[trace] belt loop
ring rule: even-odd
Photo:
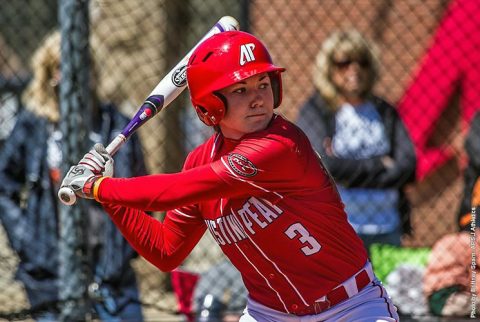
[[[316,314],[318,314],[330,308],[331,307],[331,303],[327,297],[328,296],[323,296],[323,297],[316,301],[313,305],[315,313]]]
[[[358,285],[356,278],[356,275],[353,276],[353,277],[343,283],[342,286],[345,290],[347,294],[348,298],[349,298],[355,295],[359,292]]]
[[[375,277],[373,270],[372,265],[370,261],[371,260],[367,260],[367,264],[366,265],[365,270],[367,273],[370,280],[371,281],[372,281],[376,278]]]

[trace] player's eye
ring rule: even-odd
[[[245,93],[246,89],[245,87],[241,87],[236,89],[235,89],[231,92],[234,93],[240,94]]]
[[[267,82],[263,82],[265,83],[261,83],[259,86],[259,89],[265,89],[269,88],[270,84]]]

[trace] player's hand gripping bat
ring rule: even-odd
[[[156,86],[147,98],[134,116],[119,135],[115,137],[113,141],[106,147],[107,152],[113,156],[135,131],[161,110],[169,105],[185,88],[187,84],[186,79],[186,66],[191,55],[198,45],[208,38],[215,34],[226,31],[239,30],[239,23],[235,18],[228,16],[223,16],[206,34],[182,59]],[[58,196],[62,203],[66,205],[73,205],[76,201],[76,196],[72,189],[68,187],[61,187],[58,192]]]

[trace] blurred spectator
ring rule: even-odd
[[[231,263],[228,259],[224,259],[200,275],[200,279],[194,293],[194,298],[196,306],[196,310],[197,322],[238,321],[242,311],[246,304],[247,292],[240,274]]]
[[[416,160],[412,143],[394,107],[372,93],[378,75],[378,64],[374,48],[355,30],[343,32],[334,32],[324,41],[317,56],[313,76],[315,91],[300,111],[297,123],[306,133],[315,149],[319,152],[326,166],[336,181],[350,221],[368,249],[372,243],[380,243],[400,245],[402,233],[410,233],[409,206],[403,192],[404,186],[414,178],[415,164]]]
[[[23,108],[11,133],[0,152],[0,217],[12,247],[18,254],[20,261],[16,276],[24,285],[33,314],[39,321],[57,320],[59,293],[58,259],[59,231],[58,208],[59,202],[56,196],[60,182],[60,167],[62,163],[61,134],[59,130],[59,119],[58,87],[60,79],[60,32],[54,32],[47,36],[32,57],[33,78],[23,95]],[[141,321],[142,315],[134,271],[129,262],[136,254],[97,203],[88,203],[88,242],[93,283],[89,288],[95,310],[101,320],[116,321],[134,320]],[[129,120],[117,112],[114,105],[102,103],[93,95],[93,106],[91,124],[88,140],[92,142],[109,142]],[[123,177],[146,174],[140,145],[137,137],[133,137],[115,156],[115,172]]]
[[[21,94],[28,82],[28,78],[10,77],[4,77],[0,75],[0,149],[12,130],[16,121],[16,117],[20,110],[21,106],[20,98]]]
[[[470,161],[464,175],[464,199],[461,206],[459,221],[460,232],[449,234],[438,240],[433,247],[424,278],[424,292],[428,299],[431,312],[437,315],[446,316],[470,316],[472,309],[473,293],[480,294],[480,284],[477,279],[480,273],[480,217],[477,211],[480,201],[480,121],[480,112],[478,112],[473,119],[466,141],[465,148]],[[476,301],[476,311],[480,312],[480,301]]]
[[[387,277],[385,280],[385,286],[400,314],[405,315],[412,315],[414,316],[425,315],[429,312],[427,301],[423,293],[423,279],[425,267],[409,264],[399,264]]]
[[[469,130],[465,143],[465,150],[468,157],[468,163],[464,173],[464,187],[463,198],[460,207],[458,217],[458,222],[460,229],[470,225],[472,205],[472,200],[475,183],[478,179],[480,175],[480,112],[477,112],[474,117]],[[479,192],[478,191],[480,197],[480,190]]]
[[[19,58],[11,48],[6,43],[1,34],[0,35],[0,109],[0,148],[1,148],[5,140],[9,135],[15,123],[16,115],[20,108],[20,94],[25,87],[28,80],[27,74],[23,68]]]
[[[9,91],[4,91],[3,88],[0,88],[0,148],[2,147],[4,142],[9,135],[12,130],[16,120],[16,116],[20,108],[19,101],[15,92]],[[2,85],[0,80],[0,86]]]
[[[210,137],[214,132],[213,128],[205,127],[204,125],[199,119],[195,112],[195,109],[189,104],[183,111],[181,118],[181,124],[185,134],[184,151],[190,151],[197,147]]]
[[[423,289],[425,294],[428,299],[430,310],[433,314],[443,316],[469,316],[472,311],[472,293],[480,294],[480,284],[477,280],[473,285],[474,276],[478,276],[480,272],[480,261],[478,260],[480,255],[480,240],[478,236],[480,233],[480,229],[476,229],[477,238],[476,243],[472,241],[472,237],[470,229],[470,225],[467,225],[466,231],[448,234],[441,238],[434,244],[424,276],[423,283],[424,281]],[[476,260],[476,270],[472,269],[472,260]],[[480,310],[480,301],[476,302],[476,312]],[[473,249],[476,249],[476,256],[473,255]],[[479,224],[478,218],[476,225]]]
[[[451,104],[454,97],[459,93],[461,112],[461,132],[466,133],[468,126],[476,111],[480,109],[480,70],[476,64],[480,59],[480,0],[454,0],[449,5],[437,29],[430,47],[423,57],[410,85],[398,104],[400,114],[410,133],[415,146],[418,159],[416,175],[421,181],[459,153],[455,137],[446,138],[446,133],[439,133],[442,137],[442,144],[436,145],[433,141],[435,131],[438,127],[442,115]],[[453,135],[458,137],[458,132]]]

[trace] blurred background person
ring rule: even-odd
[[[473,302],[473,294],[480,294],[480,284],[477,277],[480,273],[480,218],[477,212],[475,215],[476,220],[462,227],[460,232],[446,234],[433,245],[425,271],[423,278],[423,291],[427,299],[430,312],[435,315],[439,316],[460,317],[468,317],[473,313],[480,311],[480,301]],[[480,202],[480,181],[477,182],[476,203],[471,205],[477,209]],[[472,238],[474,229],[476,237]]]
[[[458,219],[459,232],[447,234],[440,239],[434,244],[425,273],[423,287],[424,293],[428,300],[430,310],[433,314],[441,316],[469,316],[474,311],[480,311],[480,301],[476,300],[476,307],[473,311],[472,294],[480,294],[480,284],[476,276],[480,276],[480,215],[478,211],[480,203],[480,112],[476,112],[473,118],[465,142],[465,149],[468,159],[467,167],[464,172],[464,191]]]
[[[477,182],[480,176],[480,111],[474,115],[470,127],[466,137],[464,147],[468,162],[463,174],[464,186],[463,196],[458,215],[458,223],[460,230],[464,229],[465,227],[470,226],[472,206],[478,206],[480,203],[471,205],[474,198],[474,192],[476,191],[477,195],[476,199],[480,201],[480,184],[476,186],[476,182]],[[477,186],[478,191],[474,190]]]
[[[0,150],[2,147],[4,142],[9,135],[14,126],[16,118],[20,108],[20,99],[21,89],[24,88],[24,82],[13,79],[4,78],[1,74],[0,77]]]
[[[438,316],[475,317],[470,314],[480,311],[480,301],[474,302],[473,294],[480,295],[480,284],[477,277],[480,273],[480,215],[478,211],[480,203],[480,112],[477,112],[472,121],[465,143],[465,149],[468,159],[467,167],[464,173],[464,192],[458,219],[459,232],[447,234],[438,240],[433,246],[424,276],[423,285],[423,291],[428,300],[430,312]]]
[[[58,257],[59,237],[59,202],[56,196],[60,182],[62,158],[61,140],[63,135],[59,130],[60,111],[58,93],[60,76],[60,32],[54,31],[46,37],[32,57],[33,78],[23,94],[23,108],[10,135],[6,140],[0,154],[0,217],[12,248],[17,253],[20,260],[16,275],[17,279],[23,283],[34,316],[40,321],[56,321],[59,307],[59,261]],[[143,321],[135,275],[129,262],[136,254],[97,203],[88,203],[88,243],[93,280],[90,286],[94,309],[100,319],[107,321]],[[85,138],[90,146],[95,142],[110,142],[129,120],[118,112],[115,106],[101,102],[92,90],[92,111],[85,111],[84,116],[91,115],[89,137]],[[127,176],[142,175],[146,173],[140,144],[134,135],[115,156],[115,172]],[[92,89],[95,84],[95,73],[92,67]]]
[[[20,108],[20,95],[28,81],[28,74],[23,67],[18,56],[7,44],[1,34],[0,35],[0,109],[0,149],[13,128],[16,116]]]
[[[336,181],[350,222],[362,239],[367,249],[374,243],[382,243],[400,246],[402,233],[410,233],[409,206],[403,190],[406,184],[414,179],[416,161],[414,148],[407,132],[394,107],[372,92],[378,76],[378,60],[373,46],[356,30],[334,32],[324,41],[317,55],[313,75],[315,91],[300,110],[297,124],[305,131],[313,146],[320,154],[326,166]]]
[[[200,278],[194,293],[194,301],[196,305],[196,322],[234,322],[240,319],[242,310],[246,304],[247,292],[240,274],[231,263],[228,259],[223,259],[201,274]]]

